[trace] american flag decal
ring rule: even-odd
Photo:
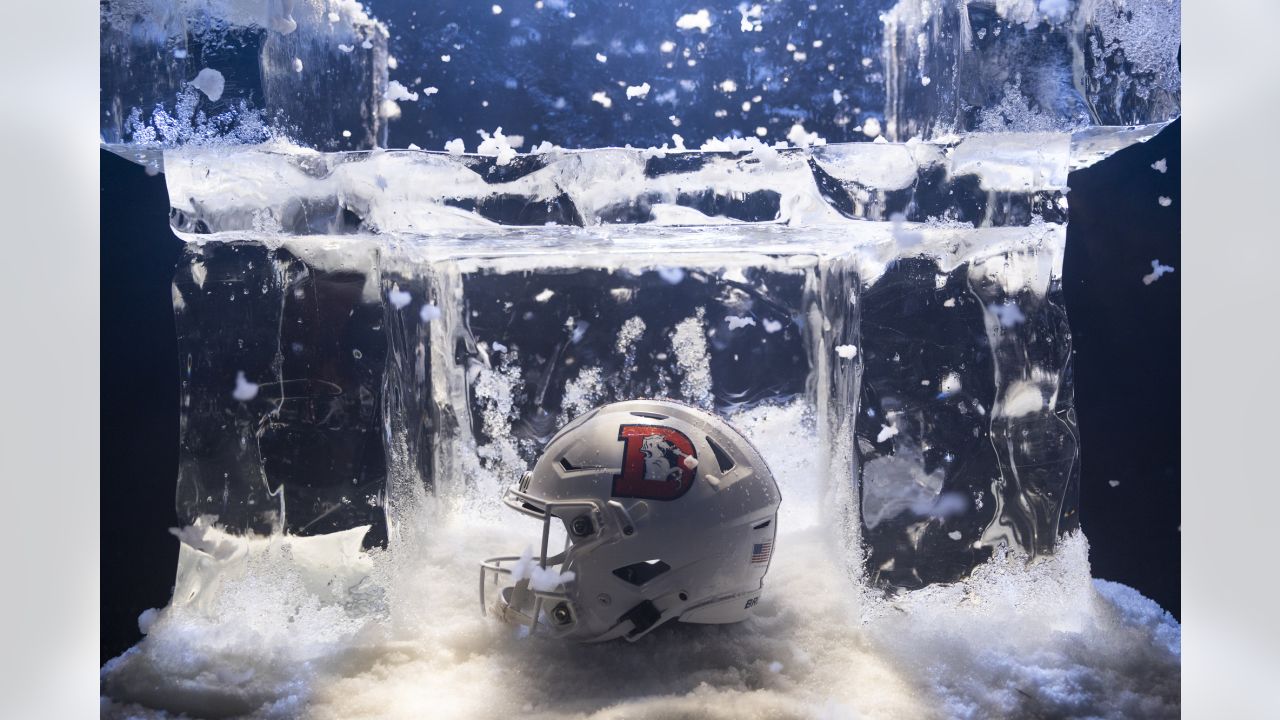
[[[765,563],[770,559],[772,550],[772,541],[754,544],[751,560],[751,563]]]

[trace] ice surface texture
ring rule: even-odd
[[[974,130],[993,131],[1074,130],[1089,126],[1121,126],[1171,121],[1180,109],[1180,0],[1100,0],[1093,2],[1014,0],[901,0],[885,15],[886,131],[890,138],[933,137]]]
[[[101,67],[101,140],[109,148],[129,158],[157,164],[155,148],[179,145],[257,142],[281,133],[310,147],[328,150],[369,148],[386,142],[386,121],[379,109],[387,88],[387,31],[354,2],[307,0],[288,1],[104,0],[100,5]]]
[[[192,360],[184,370],[184,445],[179,503],[186,521],[210,514],[231,529],[308,533],[366,524],[404,528],[396,504],[419,505],[427,497],[487,514],[561,424],[598,404],[638,396],[671,397],[722,411],[803,401],[827,457],[820,471],[833,525],[842,529],[851,571],[884,586],[914,587],[961,578],[1002,546],[1051,553],[1060,535],[1076,527],[1077,466],[1067,327],[1060,292],[1066,176],[1076,144],[1068,134],[1008,134],[934,143],[840,145],[782,151],[756,146],[749,152],[560,151],[510,160],[409,151],[323,154],[276,146],[241,151],[176,149],[165,158],[175,229],[192,244],[175,286],[181,332]],[[239,371],[259,389],[248,401],[233,392]]]
[[[268,132],[323,151],[411,146],[442,150],[447,141],[477,147],[477,131],[503,127],[517,149],[527,150],[544,142],[575,148],[660,145],[678,132],[695,145],[713,137],[760,137],[770,144],[789,137],[795,124],[833,143],[878,137],[931,139],[969,130],[1025,132],[1168,122],[1180,111],[1180,0],[912,0],[842,3],[706,2],[695,8],[670,0],[626,4],[603,0],[507,4],[499,14],[473,2],[435,2],[428,10],[405,0],[375,1],[379,22],[352,0],[217,0],[114,0],[102,3],[102,140],[132,158],[156,146],[210,141],[251,142]],[[223,89],[213,97],[199,75],[216,72]],[[706,22],[681,22],[702,10]]]

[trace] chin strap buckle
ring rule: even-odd
[[[661,620],[662,614],[652,601],[646,599],[634,606],[620,617],[619,622],[628,621],[632,623],[633,629],[626,634],[627,640],[635,640],[645,633]]]

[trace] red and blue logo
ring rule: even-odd
[[[621,425],[617,439],[624,441],[624,452],[621,473],[613,477],[612,496],[663,500],[678,499],[692,487],[695,475],[697,453],[692,441],[684,433],[669,427],[653,425]]]

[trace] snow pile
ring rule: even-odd
[[[1128,587],[1090,579],[1087,544],[1080,534],[1065,538],[1057,555],[1032,561],[1014,552],[999,552],[967,581],[888,598],[859,588],[847,576],[824,515],[823,450],[813,442],[814,424],[803,402],[741,411],[732,420],[764,453],[780,484],[783,499],[775,554],[755,616],[743,624],[720,626],[670,624],[634,644],[573,645],[523,634],[480,613],[476,584],[480,558],[516,554],[539,540],[540,522],[514,515],[487,520],[427,503],[398,516],[407,523],[390,549],[359,552],[361,529],[315,538],[234,538],[202,524],[178,533],[183,543],[175,600],[167,609],[145,613],[145,641],[102,668],[103,718],[172,717],[178,713],[265,718],[471,718],[517,716],[539,718],[1165,717],[1179,713],[1180,627],[1169,615]]]

